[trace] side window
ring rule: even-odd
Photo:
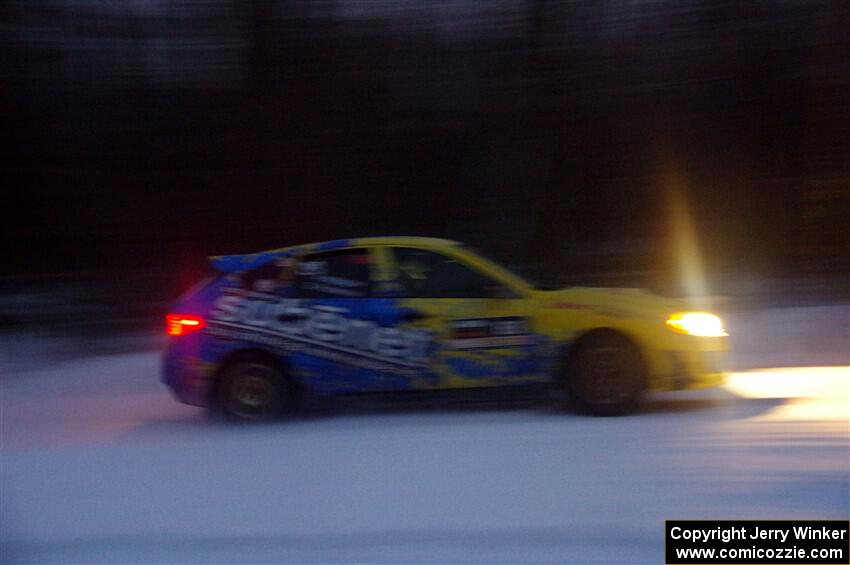
[[[488,298],[511,295],[510,291],[497,281],[443,254],[425,250],[398,247],[393,250],[398,270],[400,282],[406,297],[415,298]]]
[[[305,256],[297,263],[295,278],[296,297],[304,298],[352,298],[367,297],[371,295],[371,257],[368,250],[359,248],[325,252]]]
[[[242,273],[239,278],[241,285],[245,290],[262,293],[275,293],[279,291],[288,284],[287,275],[287,266],[291,260],[289,257],[283,257],[274,260],[249,271]]]

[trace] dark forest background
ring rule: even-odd
[[[386,234],[432,235],[464,240],[508,262],[530,268],[549,281],[676,285],[665,185],[680,185],[690,206],[706,271],[712,280],[845,280],[850,264],[850,3],[797,1],[712,2],[691,0],[562,2],[550,0],[352,1],[6,0],[0,9],[3,128],[3,270],[8,280],[93,277],[111,281],[148,272],[165,273],[178,287],[193,277],[205,255],[240,252],[334,238]]]

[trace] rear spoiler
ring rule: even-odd
[[[270,251],[252,254],[211,256],[208,258],[210,265],[218,271],[225,274],[238,273],[248,270],[252,270],[278,258],[291,256],[292,252]]]
[[[331,251],[345,246],[356,240],[344,239],[338,239],[315,244],[300,245],[274,249],[252,254],[212,256],[208,257],[210,265],[218,271],[225,274],[238,273],[259,267],[274,259],[293,257],[305,251]]]

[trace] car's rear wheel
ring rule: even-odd
[[[279,416],[288,402],[288,388],[281,370],[269,361],[252,359],[238,361],[225,368],[222,374],[218,389],[219,405],[226,415],[245,420],[267,420]]]
[[[635,410],[638,406],[645,381],[645,367],[640,353],[634,344],[624,336],[612,331],[599,331],[587,336],[576,345],[577,349],[568,361],[563,379],[570,400],[582,412],[599,416],[613,416],[626,414]]]

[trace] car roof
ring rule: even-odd
[[[224,272],[231,272],[252,269],[266,263],[271,259],[306,253],[325,251],[361,246],[379,246],[383,245],[406,246],[425,248],[441,248],[460,245],[455,241],[445,239],[429,237],[407,236],[380,236],[374,237],[340,239],[314,243],[310,243],[272,249],[250,254],[224,255],[208,257],[211,263],[217,270]]]
[[[459,245],[458,242],[446,239],[429,237],[411,236],[377,236],[373,237],[339,239],[313,243],[302,244],[270,250],[271,253],[286,252],[309,252],[326,251],[343,248],[359,246],[390,245],[407,245],[421,247],[442,247]]]

